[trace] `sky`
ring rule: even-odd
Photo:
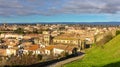
[[[112,21],[116,22],[120,22],[120,0],[0,0],[0,23],[22,23],[26,22],[30,23],[37,22],[112,22]]]

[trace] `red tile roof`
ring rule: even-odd
[[[50,50],[51,50],[56,46],[52,45],[49,45],[51,46],[46,46],[45,49]]]
[[[27,49],[30,50],[35,50],[39,49],[39,45],[32,45]]]

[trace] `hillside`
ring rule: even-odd
[[[86,53],[85,57],[81,60],[76,61],[69,64],[66,64],[65,67],[120,67],[120,35],[117,36],[110,41],[102,47],[95,46],[87,50]]]

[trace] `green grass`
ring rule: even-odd
[[[83,59],[70,63],[65,65],[64,67],[104,67],[102,66],[107,67],[120,67],[120,35],[117,36],[110,41],[102,47],[98,46],[100,47],[96,46],[94,46],[91,48],[87,50],[86,51],[85,57]]]

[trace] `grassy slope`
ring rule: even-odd
[[[103,46],[105,47],[103,48],[99,47],[95,47],[95,46],[87,50],[86,53],[85,57],[81,60],[76,61],[69,64],[66,64],[65,67],[99,67],[107,65],[106,66],[109,64],[114,63],[120,62],[120,35],[119,35],[117,36],[109,42]],[[120,67],[120,63],[116,65],[116,67]],[[108,66],[114,67],[113,66],[113,65],[114,64]]]

